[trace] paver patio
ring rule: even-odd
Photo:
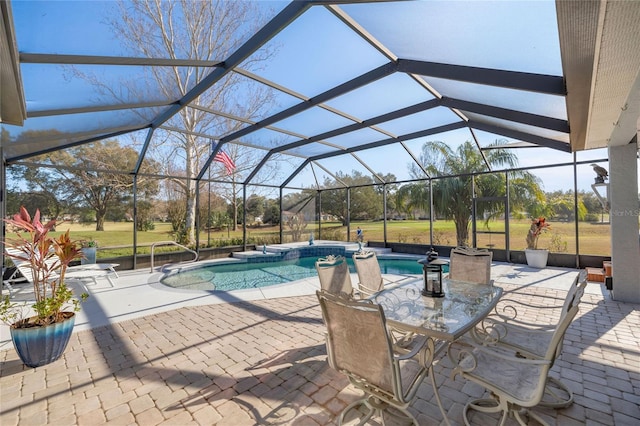
[[[317,425],[335,424],[336,414],[361,394],[349,385],[347,379],[327,366],[321,315],[315,294],[291,297],[184,307],[91,329],[75,332],[62,359],[49,365],[33,369],[24,367],[12,348],[0,352],[1,425],[94,425],[98,424],[131,425]],[[592,291],[584,296],[578,316],[567,332],[563,355],[551,370],[575,392],[575,404],[563,410],[537,409],[553,425],[638,425],[640,421],[640,305],[619,303],[600,293]],[[461,414],[465,401],[482,395],[483,389],[460,378],[450,380],[451,367],[445,355],[435,367],[436,378],[452,425],[463,425]],[[410,409],[422,424],[443,424],[430,383],[426,379]],[[542,295],[557,305],[564,298],[565,290],[525,284],[508,284],[498,281],[509,297],[527,301]],[[478,417],[478,425],[487,420]]]

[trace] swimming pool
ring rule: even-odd
[[[205,265],[188,269],[183,269],[178,272],[163,277],[159,282],[170,287],[182,289],[227,291],[241,289],[257,288],[290,282],[317,276],[315,265],[316,257],[302,257],[297,259],[274,262],[221,264]],[[417,263],[416,259],[379,259],[380,268],[383,274],[395,274],[399,275],[414,274],[422,274],[422,265]],[[351,259],[347,257],[351,272],[355,273],[355,268]]]

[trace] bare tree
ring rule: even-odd
[[[116,35],[130,55],[152,58],[191,59],[216,63],[225,59],[263,24],[260,6],[255,2],[211,0],[207,1],[128,0],[119,2],[116,12],[106,19]],[[188,244],[195,244],[196,196],[197,184],[195,180],[211,150],[211,141],[247,125],[241,120],[235,120],[230,117],[240,117],[244,120],[252,120],[271,98],[271,91],[236,73],[229,73],[167,122],[162,129],[156,129],[148,153],[167,169],[183,170],[175,182],[184,192],[186,207],[186,239]],[[74,69],[75,74],[91,81],[110,97],[123,101],[162,100],[173,102],[182,97],[213,71],[212,66],[165,66],[146,67],[145,78],[132,81],[124,79],[115,87],[98,76]],[[264,48],[243,62],[243,68],[251,70],[270,57],[271,48]],[[241,146],[231,145],[223,147],[239,166]],[[235,97],[238,92],[243,94],[241,103]],[[143,117],[146,111],[139,111]],[[236,182],[235,175],[230,181]],[[219,163],[212,166],[219,168]],[[224,114],[215,113],[222,110]]]

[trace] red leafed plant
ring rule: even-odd
[[[526,238],[527,245],[527,249],[538,249],[538,240],[541,234],[551,229],[551,225],[547,222],[545,217],[539,217],[532,220],[531,225]]]
[[[68,231],[57,238],[51,237],[48,233],[55,229],[56,221],[52,219],[45,224],[40,221],[40,211],[36,210],[33,219],[25,207],[21,207],[19,213],[14,215],[11,219],[3,219],[6,223],[12,226],[16,237],[5,240],[6,254],[17,262],[26,262],[31,269],[35,302],[32,307],[36,315],[29,318],[22,318],[18,304],[11,303],[7,295],[0,305],[0,319],[16,328],[41,326],[61,321],[70,315],[62,310],[67,309],[71,306],[74,311],[79,311],[79,301],[74,297],[73,293],[64,283],[65,272],[71,261],[81,258],[82,254],[78,242],[71,239]],[[82,300],[88,296],[83,293]]]

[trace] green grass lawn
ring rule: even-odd
[[[63,223],[57,226],[58,233],[69,229],[73,238],[82,240],[95,239],[100,247],[99,256],[106,257],[132,254],[133,240],[133,224],[129,222],[106,222],[104,232],[95,232],[95,224],[79,224]],[[608,224],[595,224],[579,222],[580,254],[610,255],[610,228]],[[404,220],[387,222],[387,241],[392,242],[401,242],[417,244],[429,244],[429,221]],[[575,223],[552,222],[551,231],[541,236],[539,242],[539,248],[548,248],[554,240],[559,252],[575,253]],[[346,233],[347,228],[339,223],[323,223],[321,235],[317,234],[317,227],[309,223],[301,235],[301,241],[307,241],[312,230],[316,238],[344,241],[348,241]],[[169,223],[155,223],[155,230],[137,233],[137,242],[142,253],[150,251],[145,247],[154,242],[173,240]],[[440,220],[434,222],[434,245],[456,246],[455,226],[452,221]],[[363,230],[365,241],[384,241],[383,221],[353,222],[351,226],[351,241],[355,241],[355,233],[358,226]],[[510,220],[510,249],[515,250],[523,250],[526,245],[525,239],[529,228],[529,220]],[[269,243],[278,240],[279,226],[264,226],[257,228],[247,228],[247,237],[256,244]],[[200,234],[201,244],[206,244],[207,240],[225,242],[231,239],[242,239],[242,228],[237,230],[205,231]],[[478,234],[478,247],[486,247],[505,248],[505,236],[501,234]],[[504,226],[502,222],[489,223],[489,230],[500,230]],[[285,228],[285,242],[291,241],[288,229]],[[159,248],[158,251],[173,250],[173,248]],[[566,245],[566,252],[562,249]]]

